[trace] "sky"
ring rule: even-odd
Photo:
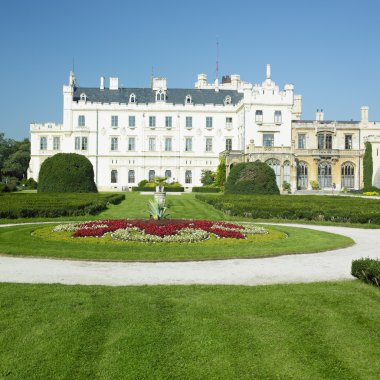
[[[62,86],[68,83],[69,73],[73,66],[79,86],[98,87],[100,76],[117,76],[122,87],[149,87],[152,66],[155,76],[163,76],[167,78],[169,88],[193,88],[198,73],[207,73],[209,81],[215,80],[216,52],[216,41],[219,40],[219,75],[240,74],[242,80],[260,84],[265,78],[265,65],[271,63],[273,80],[282,88],[286,82],[294,84],[296,93],[303,96],[303,119],[313,119],[317,108],[325,110],[325,119],[340,120],[359,120],[361,105],[370,106],[369,120],[380,120],[380,104],[378,91],[380,83],[380,21],[380,1],[376,0],[262,0],[207,1],[151,0],[75,0],[0,0],[0,131],[10,138],[19,139],[29,137],[29,122],[62,122],[63,106]]]

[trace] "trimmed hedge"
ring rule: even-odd
[[[300,219],[320,221],[327,221],[349,223],[357,223],[380,224],[380,200],[355,197],[323,196],[313,195],[218,195],[196,194],[196,199],[203,201],[228,214],[228,215],[252,218],[271,219],[290,219],[295,220]]]
[[[22,218],[33,218],[37,217],[42,218],[51,218],[63,216],[94,215],[106,209],[108,204],[118,204],[125,199],[125,195],[121,194],[93,194],[89,193],[85,194],[62,194],[58,197],[52,194],[30,193],[28,194],[22,193],[14,194],[5,194],[1,196],[0,205],[0,218],[7,218],[11,219]]]
[[[372,151],[372,145],[368,140],[365,144],[365,151],[363,159],[363,179],[364,187],[365,191],[371,191],[369,190],[372,186],[373,166]]]
[[[221,188],[219,187],[207,187],[201,186],[203,187],[194,187],[192,188],[192,192],[197,193],[217,193],[221,192]]]
[[[91,163],[85,156],[74,153],[60,153],[46,159],[41,166],[38,181],[38,192],[45,193],[97,193],[97,188],[94,179],[94,171]]]
[[[361,258],[352,262],[351,274],[361,280],[367,283],[374,284],[375,286],[380,287],[380,260],[378,260],[367,258]]]
[[[231,170],[226,182],[224,190],[225,194],[279,194],[280,192],[276,183],[276,177],[274,171],[265,163],[258,161],[254,162],[235,164]]]
[[[135,192],[154,192],[156,191],[156,187],[140,187],[136,186],[138,187],[132,187],[132,191]],[[164,192],[184,192],[184,187],[164,187]]]

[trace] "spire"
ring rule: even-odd
[[[266,77],[267,79],[271,79],[271,68],[270,64],[267,64],[266,67]]]
[[[219,43],[218,38],[217,36],[216,45],[216,82],[219,82]]]
[[[76,80],[75,75],[73,70],[70,71],[69,81],[69,85],[73,87],[75,87],[76,83]]]

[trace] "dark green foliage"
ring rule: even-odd
[[[1,197],[0,206],[0,218],[5,218],[9,219],[22,218],[72,216],[89,214],[94,215],[106,209],[108,203],[117,204],[121,202],[126,197],[122,194],[62,194],[58,196],[49,194],[33,193],[29,194],[21,193],[16,194],[5,194]]]
[[[220,157],[220,161],[216,172],[214,183],[215,186],[219,187],[223,187],[226,181],[226,170],[225,157],[221,156],[223,157]]]
[[[12,153],[4,160],[2,169],[2,173],[7,177],[15,177],[18,179],[26,178],[27,170],[29,165],[30,157],[30,143],[28,139],[26,139],[20,142],[14,142],[12,149],[13,153]]]
[[[363,161],[363,175],[364,189],[366,190],[371,188],[372,186],[373,167],[372,152],[372,145],[370,142],[366,142],[365,145],[365,151]]]
[[[380,287],[380,260],[378,260],[367,258],[361,258],[352,262],[351,274],[361,280],[367,283],[374,284],[375,286]]]
[[[320,221],[328,221],[344,223],[361,223],[380,224],[380,200],[349,197],[302,195],[298,196],[288,195],[225,195],[221,196],[215,195],[199,195],[195,197],[230,215],[253,218],[272,219],[288,219],[295,220],[300,219]]]
[[[217,193],[221,192],[221,188],[219,187],[203,186],[201,187],[194,187],[192,188],[192,192],[197,193]]]
[[[20,184],[24,189],[33,190],[37,189],[37,182],[32,178],[28,178],[30,179],[25,179],[21,180]]]
[[[155,192],[156,190],[156,186],[152,187],[148,186],[142,187],[136,186],[138,187],[132,187],[132,191],[135,192]],[[184,187],[178,186],[169,186],[165,185],[164,188],[164,192],[184,192]]]
[[[214,173],[210,170],[202,170],[201,177],[201,182],[204,186],[208,186],[213,184],[215,179],[215,173]]]
[[[257,161],[258,162],[242,163],[236,164],[231,170],[225,185],[225,194],[279,194],[279,190],[276,181],[276,177],[274,171],[265,163]]]
[[[94,180],[94,172],[91,162],[84,156],[73,153],[59,153],[45,160],[42,164],[40,170],[38,192],[53,193],[63,193],[67,192],[76,193],[83,193],[98,192]]]

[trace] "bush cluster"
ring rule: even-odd
[[[199,193],[217,193],[221,192],[221,189],[222,188],[213,186],[214,187],[208,186],[204,186],[200,187],[194,187],[192,188],[192,192]]]
[[[38,181],[38,192],[45,193],[86,193],[97,192],[97,188],[94,179],[94,171],[91,163],[85,156],[73,153],[60,153],[46,159],[42,164],[40,169]]]
[[[352,262],[351,274],[364,282],[376,285],[378,287],[380,287],[380,260],[376,260],[368,258],[361,258]]]
[[[311,195],[302,195],[298,196],[286,195],[221,195],[223,196],[197,194],[195,198],[210,204],[216,208],[230,215],[253,218],[272,219],[291,219],[295,220],[300,219],[322,221],[380,224],[380,200],[351,197],[335,197]]]
[[[132,191],[135,192],[155,192],[156,190],[156,186],[152,187],[153,186],[145,186],[141,187],[137,186],[138,187],[132,187]],[[184,192],[184,187],[180,187],[168,186],[165,185],[164,190],[166,192]]]
[[[225,194],[280,194],[276,181],[276,177],[274,171],[265,163],[257,161],[258,162],[242,163],[238,163],[232,168],[225,184],[225,189],[224,187]]]
[[[0,218],[5,218],[14,219],[18,218],[49,217],[72,216],[89,214],[94,215],[106,209],[108,203],[117,204],[121,202],[126,197],[122,194],[63,194],[58,197],[50,194],[30,193],[32,194],[5,194],[1,196],[0,209]]]

